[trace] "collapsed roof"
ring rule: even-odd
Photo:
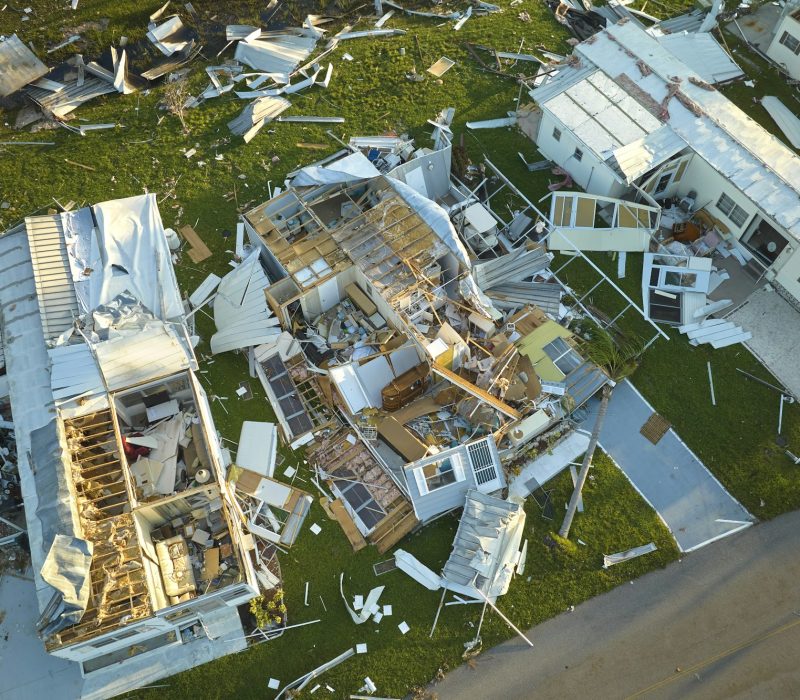
[[[284,191],[244,215],[250,242],[259,250],[267,271],[266,302],[285,333],[254,349],[255,369],[276,412],[281,431],[289,444],[300,445],[322,434],[338,449],[315,450],[309,455],[353,519],[356,529],[367,538],[396,512],[407,529],[409,512],[388,501],[375,480],[383,473],[410,499],[414,518],[424,523],[447,511],[462,507],[468,489],[495,494],[505,485],[501,454],[515,451],[589,399],[608,379],[604,372],[580,356],[576,335],[552,319],[562,317],[560,285],[550,278],[548,252],[525,235],[538,232],[533,219],[516,212],[512,224],[505,224],[450,171],[450,111],[433,121],[435,149],[416,148],[404,137],[360,137],[352,139],[349,149],[292,173]],[[500,245],[499,230],[519,229],[515,248],[504,238],[505,253],[478,258],[464,240],[480,229],[485,252]],[[262,325],[263,308],[252,314],[251,335]],[[541,300],[548,313],[529,305],[527,294]],[[352,456],[346,465],[341,463],[342,450]]]
[[[202,577],[205,592],[240,580],[250,571],[238,546],[221,479],[223,460],[205,395],[192,372],[197,366],[183,318],[182,305],[154,194],[102,203],[76,212],[26,219],[25,223],[1,235],[0,323],[19,456],[18,465],[41,618],[39,628],[49,649],[80,643],[198,594],[195,576]],[[215,534],[231,543],[224,575],[214,579],[168,557],[144,558],[142,546],[165,547],[153,529],[169,513],[193,513],[204,523],[214,521]],[[180,564],[184,581],[177,588],[170,572]],[[159,512],[151,504],[167,499],[170,510]],[[184,462],[192,480],[177,466]]]

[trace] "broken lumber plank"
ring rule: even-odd
[[[82,168],[89,171],[95,171],[94,167],[90,166],[80,163],[67,159],[64,159],[64,162],[68,164]]]
[[[191,226],[185,225],[178,231],[183,238],[189,243],[190,247],[188,254],[190,258],[193,262],[198,263],[210,257],[213,254],[200,237]]]
[[[435,361],[432,366],[433,372],[444,378],[463,389],[473,396],[487,403],[495,408],[508,417],[518,420],[522,416],[518,411],[501,400],[478,387],[468,380],[463,378]]]

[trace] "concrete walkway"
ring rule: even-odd
[[[532,629],[527,636],[536,644],[532,650],[515,638],[477,657],[475,669],[462,665],[433,688],[441,700],[484,700],[491,697],[506,700],[589,698],[703,699],[708,698],[800,698],[800,618],[798,614],[797,582],[800,577],[800,511],[749,529],[632,582],[622,585]]]
[[[625,474],[636,489],[658,513],[672,533],[681,551],[689,552],[750,525],[754,519],[723,487],[673,430],[669,430],[655,446],[638,432],[654,410],[627,380],[620,383],[614,390],[600,438],[600,444]],[[589,414],[582,426],[586,431],[592,431],[599,399],[588,404]]]

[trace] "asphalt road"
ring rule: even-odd
[[[589,601],[527,632],[535,646],[532,650],[517,638],[479,656],[474,669],[462,665],[434,688],[441,700],[584,698],[800,698],[800,511],[753,527],[684,557],[681,561]]]

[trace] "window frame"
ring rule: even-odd
[[[784,31],[779,40],[779,43],[796,55],[800,55],[800,39],[799,39],[787,31]]]
[[[552,136],[555,141],[560,142],[562,134],[563,133],[559,127],[555,126],[554,125],[552,133]]]
[[[718,210],[738,228],[742,228],[750,218],[750,214],[743,208],[737,204],[735,200],[724,192],[722,192],[715,205]]]
[[[667,190],[672,184],[674,172],[676,171],[672,170],[662,174],[657,178],[655,187],[653,191],[654,196],[661,194]],[[664,184],[662,188],[662,181]]]
[[[576,147],[573,153],[573,156],[577,162],[581,162],[583,158],[584,154],[584,153],[581,148],[577,147]]]

